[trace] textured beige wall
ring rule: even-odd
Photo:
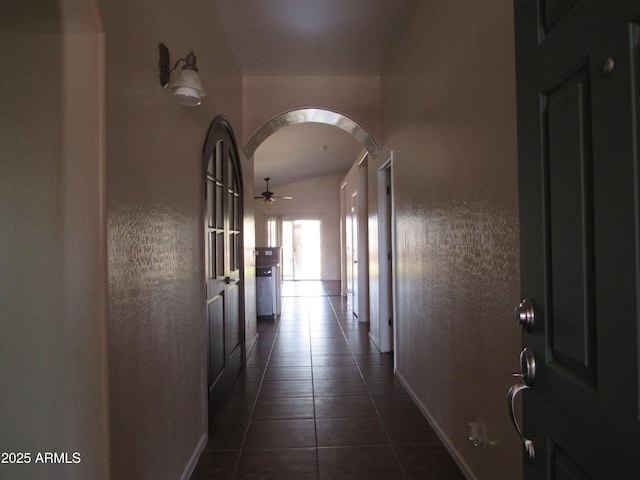
[[[377,165],[370,169],[370,191],[375,192],[376,168],[393,150],[397,292],[397,371],[472,479],[521,478],[521,450],[506,410],[506,392],[512,380],[507,375],[517,367],[520,332],[512,321],[512,311],[518,301],[519,279],[514,58],[512,7],[511,0],[454,1],[444,2],[417,2],[385,73],[383,84],[384,146]],[[473,447],[468,438],[468,422],[482,421],[486,426],[489,445],[486,450]],[[375,194],[370,196],[370,211],[373,218],[377,209]],[[372,253],[377,250],[374,237]]]
[[[380,77],[332,77],[248,76],[243,79],[244,111],[244,121],[243,128],[245,144],[257,130],[278,114],[303,108],[321,108],[344,114],[354,120],[365,129],[379,142],[381,135],[380,100]]]
[[[2,333],[0,337],[0,452],[25,452],[31,454],[31,464],[0,464],[0,478],[29,480],[78,479],[106,480],[109,475],[107,407],[106,324],[107,320],[102,137],[102,88],[103,46],[99,20],[91,2],[62,1],[37,4],[16,2],[5,5],[0,22],[0,56],[9,66],[0,72],[3,87],[0,96],[0,301]],[[81,462],[56,465],[35,462],[37,452],[58,452]]]
[[[106,36],[107,214],[108,225],[110,398],[112,473],[114,479],[177,479],[184,475],[206,435],[206,356],[201,226],[202,178],[201,152],[209,124],[216,115],[226,115],[239,135],[242,123],[241,79],[216,17],[212,0],[175,1],[161,0],[142,8],[139,3],[126,0],[104,0],[99,2]],[[158,42],[164,42],[169,48],[173,62],[192,50],[196,53],[202,82],[208,94],[199,108],[179,106],[159,84],[157,66]],[[247,159],[242,155],[244,177],[250,187],[253,173]]]

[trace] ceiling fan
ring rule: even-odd
[[[262,199],[265,204],[269,205],[273,203],[278,199],[290,200],[294,198],[290,196],[276,196],[273,192],[269,191],[269,184],[270,176],[264,179],[266,183],[266,190],[259,196],[253,197],[256,199]]]

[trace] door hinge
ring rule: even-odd
[[[392,256],[391,252],[388,252],[388,260],[390,261],[392,260]]]
[[[387,195],[390,195],[391,191],[391,189],[388,185],[386,188],[386,191]]]
[[[392,323],[392,318],[389,318],[388,321],[388,325],[391,326],[392,326],[393,322]]]

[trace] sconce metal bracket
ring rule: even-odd
[[[160,82],[163,87],[167,87],[170,81],[170,57],[168,48],[165,44],[161,43],[159,45],[159,64],[160,78]]]

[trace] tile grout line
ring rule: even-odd
[[[320,480],[320,468],[319,461],[318,440],[317,423],[316,410],[316,400],[313,364],[313,347],[311,325],[311,314],[307,300],[306,304],[307,310],[306,318],[309,336],[309,350],[310,360],[311,380],[312,392],[313,414],[314,428],[315,450],[316,478]]]
[[[383,421],[378,408],[375,403],[370,389],[366,381],[359,364],[352,350],[349,340],[344,332],[343,326],[340,322],[334,307],[333,303],[329,301],[330,305],[342,332],[344,336],[361,378],[365,386],[366,391],[376,413],[378,421],[379,421],[385,433],[387,439],[388,445],[391,450],[404,480],[407,480],[407,476],[398,457],[397,451],[392,442],[390,434]]]
[[[245,430],[239,450],[238,458],[236,460],[233,472],[230,480],[235,480],[238,470],[240,460],[245,450],[245,445],[249,430],[253,420],[257,406],[258,399],[260,395],[271,358],[280,329],[282,321],[282,313],[281,315],[269,350],[269,354],[267,358],[255,397],[247,426]],[[282,308],[283,314],[286,309],[287,304],[286,299]]]
[[[291,472],[303,467],[308,480],[318,480],[344,467],[333,464],[336,455],[348,466],[353,455],[380,458],[380,466],[394,479],[407,480],[427,468],[440,467],[439,452],[434,450],[436,464],[431,461],[416,462],[414,457],[420,450],[406,448],[432,442],[429,437],[407,435],[406,427],[412,429],[412,421],[404,427],[395,420],[409,414],[395,396],[395,375],[390,375],[389,358],[378,359],[373,344],[367,344],[366,325],[359,324],[344,299],[324,295],[321,299],[308,297],[287,299],[283,304],[283,315],[274,323],[263,324],[260,331],[265,334],[262,345],[248,364],[255,368],[247,375],[235,380],[246,386],[236,392],[240,397],[235,396],[226,400],[242,401],[241,410],[231,409],[245,419],[237,423],[232,439],[235,446],[218,442],[215,451],[225,450],[225,479],[238,480],[247,476],[264,475],[276,479],[280,477],[280,470],[271,470],[276,464]],[[271,428],[262,420],[279,419],[299,419],[301,411],[292,411],[284,404],[272,412],[268,398],[263,408],[258,402],[261,395],[272,398],[270,382],[303,379],[308,373],[311,383],[312,414],[315,444],[296,446],[299,442],[280,446],[269,441],[291,435],[287,427],[276,436],[262,436],[262,430]],[[360,429],[358,421],[363,416],[368,417],[362,436],[355,431],[348,437],[334,436],[333,426],[339,429],[342,422],[325,423],[325,419],[354,418],[347,430]],[[361,397],[357,404],[349,401],[325,404],[330,408],[321,418],[326,405],[319,401],[323,396],[347,398],[353,394]],[[300,397],[308,395],[308,386],[303,390],[287,388],[274,398]],[[214,471],[206,463],[198,478],[213,480]],[[291,433],[300,431],[308,439],[311,426],[294,425]],[[286,372],[280,368],[288,365],[297,366],[310,365],[307,374],[301,368]],[[319,445],[319,420],[323,420],[323,446]],[[224,440],[226,428],[217,428],[213,434]],[[304,360],[304,346],[303,334],[307,334],[308,360]],[[376,476],[368,460],[360,468]],[[463,478],[449,472],[448,468],[441,471],[448,478]],[[315,364],[318,368],[318,391],[315,384]],[[305,400],[304,418],[308,418],[308,404]],[[365,391],[357,382],[357,378],[364,383]],[[301,356],[288,358],[291,352]],[[293,453],[305,449],[307,453]],[[318,350],[318,360],[313,356]],[[320,463],[320,451],[324,459]]]

